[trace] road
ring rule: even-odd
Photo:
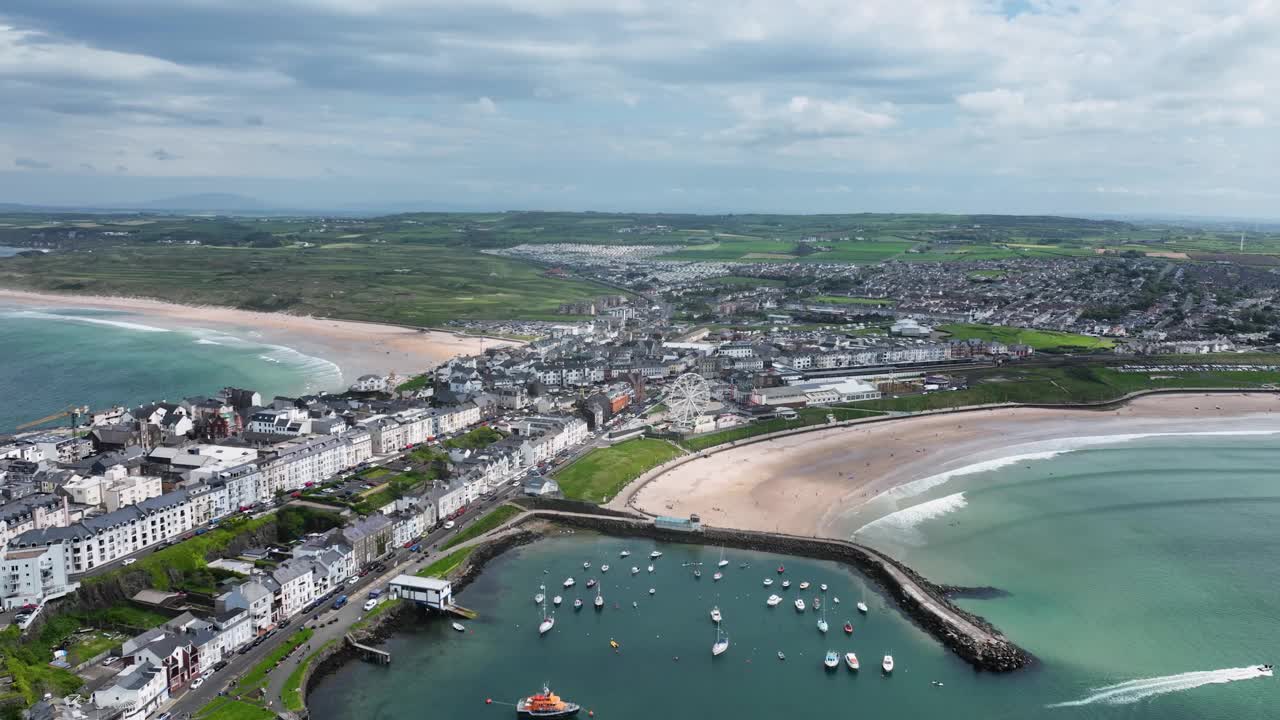
[[[437,529],[420,540],[426,552],[413,553],[399,546],[381,561],[389,568],[381,574],[370,573],[345,589],[350,601],[336,612],[328,603],[307,614],[295,616],[287,627],[246,653],[234,655],[227,666],[213,675],[199,688],[184,693],[163,710],[179,715],[197,711],[257,664],[305,624],[317,627],[317,631],[308,644],[291,655],[269,678],[268,688],[275,693],[267,697],[278,702],[279,693],[288,674],[310,651],[332,638],[341,638],[351,626],[364,616],[363,605],[368,589],[383,588],[398,574],[416,571],[454,550],[477,542],[469,541],[444,552],[436,550],[442,543],[463,530],[494,507],[506,502],[517,490],[509,485],[491,501],[480,500],[451,530]]]

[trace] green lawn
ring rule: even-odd
[[[615,496],[624,486],[647,471],[680,455],[681,451],[669,443],[661,440],[645,438],[637,438],[606,448],[596,448],[556,473],[555,480],[567,498],[603,503]]]
[[[707,284],[738,288],[769,287],[780,287],[786,284],[782,280],[767,278],[760,278],[744,276],[722,276],[724,277],[711,278],[705,281]]]
[[[484,448],[503,439],[506,435],[495,429],[484,425],[473,429],[462,435],[449,440],[444,443],[445,447],[453,449],[469,449],[476,450]]]
[[[290,674],[283,687],[281,700],[285,709],[295,713],[303,710],[305,706],[304,698],[301,691],[301,683],[304,674],[320,653],[340,641],[336,638],[328,641],[307,656]]]
[[[314,630],[310,628],[305,628],[296,632],[285,641],[274,649],[248,672],[244,675],[234,687],[234,693],[238,695],[246,695],[255,691],[262,686],[271,670],[282,660],[297,648],[306,642],[314,634]]]
[[[503,524],[520,513],[521,509],[511,505],[502,505],[483,516],[460,532],[443,545],[442,549],[446,550],[479,536]]]
[[[457,550],[439,559],[418,571],[416,575],[422,577],[429,577],[444,578],[463,565],[471,553],[475,551],[477,545]]]
[[[177,571],[200,581],[207,581],[207,559],[212,555],[222,552],[237,535],[253,531],[276,521],[273,513],[254,519],[236,517],[225,520],[216,528],[205,533],[160,550],[140,559],[132,566],[115,569],[106,573],[85,578],[82,582],[86,585],[95,584],[116,576],[145,572],[149,574],[153,588],[160,590],[172,589],[170,571]]]
[[[951,338],[956,340],[977,339],[1002,342],[1008,344],[1027,344],[1037,351],[1062,352],[1082,352],[1110,349],[1114,347],[1114,341],[1104,338],[1052,331],[1010,327],[972,324],[950,324],[940,326],[938,329],[951,334]]]
[[[827,423],[829,414],[839,421],[879,415],[878,411],[861,408],[841,407],[818,408],[818,407],[797,410],[798,418],[791,420],[778,418],[751,423],[683,440],[681,444],[693,451],[699,451],[722,444],[779,431]]]
[[[248,702],[233,699],[226,697],[219,697],[209,703],[192,715],[195,720],[274,720],[276,714],[266,709]]]
[[[896,304],[897,300],[892,299],[823,295],[810,298],[811,302],[834,304],[846,304],[876,306],[888,306]]]

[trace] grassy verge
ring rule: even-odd
[[[307,641],[314,633],[314,629],[306,628],[296,632],[283,643],[277,647],[240,679],[234,688],[234,694],[242,696],[255,692],[262,686],[271,670],[280,662],[298,647]]]
[[[949,333],[954,340],[975,339],[1013,344],[1028,345],[1037,351],[1060,352],[1084,352],[1114,348],[1114,341],[1104,338],[1060,332],[1001,326],[969,324],[941,325],[938,329]]]
[[[519,514],[522,510],[511,505],[502,505],[482,517],[460,532],[442,546],[442,549],[446,550],[479,536],[499,526]]]
[[[837,421],[869,417],[882,414],[878,411],[861,408],[840,407],[816,408],[799,409],[796,419],[786,419],[778,418],[756,422],[683,440],[681,444],[692,451],[699,451],[719,445],[780,431],[828,423],[828,416],[834,416]]]
[[[665,441],[647,438],[637,438],[606,448],[597,448],[566,466],[554,476],[564,495],[568,498],[600,503],[606,502],[613,497],[627,484],[645,472],[680,455],[680,449]]]
[[[292,712],[301,712],[304,708],[304,699],[301,689],[302,680],[309,667],[322,652],[339,641],[335,638],[325,643],[306,657],[291,673],[287,679],[283,688],[281,700],[285,709]]]
[[[220,696],[204,706],[192,715],[197,720],[272,720],[276,717],[275,713],[251,703]]]
[[[416,576],[425,577],[444,578],[463,565],[471,553],[475,550],[477,546],[472,546],[464,549],[457,550],[435,561],[417,572]]]

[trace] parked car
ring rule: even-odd
[[[373,609],[378,605],[378,601],[375,599],[369,599],[364,603],[363,607],[363,611],[367,612]]]
[[[202,685],[204,681],[204,677],[197,677],[191,684],[190,688],[193,690],[198,689]]]
[[[165,712],[157,716],[154,720],[171,720],[171,713]]]
[[[455,526],[455,522],[451,520],[444,522],[444,528],[451,531]]]
[[[214,665],[213,670],[215,672],[219,671],[225,668],[229,664],[227,660],[222,660]]]
[[[108,656],[102,663],[103,666],[109,666],[117,662],[121,659],[119,656]]]
[[[136,558],[125,558],[122,563],[123,566],[128,566],[133,564],[137,561]]]
[[[333,602],[333,609],[341,609],[347,602],[349,598],[345,595],[341,595]]]
[[[359,580],[359,576],[351,576],[347,581],[347,585],[352,585],[356,584]]]

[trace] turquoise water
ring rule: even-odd
[[[911,624],[872,588],[870,616],[859,618],[851,605],[864,592],[861,578],[834,564],[731,550],[725,582],[708,582],[718,549],[666,544],[656,574],[630,578],[617,570],[644,562],[652,543],[588,536],[557,537],[501,556],[458,600],[482,613],[466,635],[452,632],[442,620],[411,622],[387,643],[396,660],[388,667],[350,663],[315,687],[310,706],[316,720],[408,717],[423,713],[472,718],[514,716],[510,706],[485,706],[482,699],[510,700],[546,681],[604,718],[944,717],[949,718],[1271,718],[1280,702],[1276,681],[1248,669],[1280,654],[1280,571],[1277,566],[1280,490],[1274,469],[1280,462],[1280,437],[1215,437],[1150,440],[1083,450],[958,477],[897,504],[922,503],[861,530],[859,539],[890,550],[938,582],[997,586],[1010,594],[1000,599],[962,601],[1042,659],[1035,668],[1006,676],[975,672]],[[532,595],[543,582],[555,593],[566,574],[583,580],[582,560],[613,563],[604,588],[609,607],[604,612],[561,610],[553,633],[539,639]],[[799,616],[789,604],[768,610],[763,599],[773,591],[791,600],[796,591],[761,587],[780,561],[793,581],[828,582],[844,602],[828,618],[832,631],[821,636],[812,611]],[[857,651],[865,667],[860,674],[824,671],[819,664],[826,649]],[[714,632],[707,613],[718,602],[733,644],[720,659],[709,654]],[[887,679],[875,668],[884,652],[894,653],[899,668]],[[700,581],[679,565],[692,559],[707,563]],[[857,630],[847,639],[839,627],[851,616]],[[616,553],[625,546],[637,554],[624,562]],[[618,655],[606,645],[611,636],[623,644]]]
[[[0,257],[10,257],[16,255],[24,250],[24,248],[11,247],[7,246],[0,246]]]
[[[0,304],[0,398],[0,433],[72,405],[88,405],[93,408],[166,399],[172,401],[194,394],[211,394],[228,385],[257,389],[266,399],[278,394],[290,394],[337,387],[341,376],[336,366],[324,360],[250,339],[249,333],[228,333],[197,329],[168,329],[147,325],[147,319],[121,312],[7,306]]]

